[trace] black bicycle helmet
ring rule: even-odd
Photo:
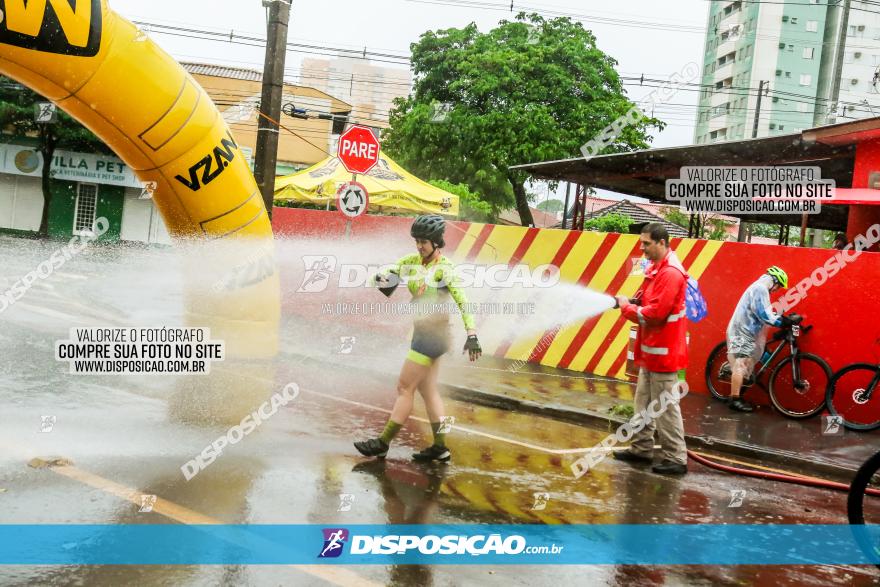
[[[444,237],[445,225],[445,221],[443,217],[438,215],[423,215],[416,218],[411,227],[411,234],[412,238],[429,240],[436,246],[441,248],[445,246]]]

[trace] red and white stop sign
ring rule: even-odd
[[[368,128],[359,126],[354,126],[340,136],[338,147],[338,157],[346,169],[352,174],[364,174],[371,170],[378,162],[380,147],[378,140]]]

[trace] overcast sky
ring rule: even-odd
[[[511,18],[520,10],[544,12],[549,18],[560,12],[576,15],[596,36],[599,47],[619,62],[618,71],[627,76],[644,75],[664,79],[684,68],[689,62],[701,63],[706,20],[710,4],[708,0],[618,0],[613,3],[593,1],[553,0],[553,4],[514,3],[513,14],[504,0],[451,0],[451,5],[444,5],[448,0],[428,0],[431,4],[410,0],[326,0],[302,2],[293,1],[289,40],[324,46],[347,47],[407,55],[411,44],[425,31],[464,26],[473,21],[484,31],[491,29],[502,19]],[[250,34],[265,38],[266,11],[258,0],[110,0],[110,6],[128,19]],[[263,49],[221,42],[192,39],[152,32],[151,37],[177,59],[263,68]],[[682,90],[657,109],[654,115],[668,122],[668,128],[656,136],[654,146],[672,146],[692,143],[697,92]],[[289,52],[286,66],[296,75],[302,58],[323,56]],[[639,100],[653,90],[633,84],[626,87],[632,100]],[[460,6],[466,3],[505,9],[493,9]]]

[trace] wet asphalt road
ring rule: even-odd
[[[222,365],[209,376],[218,388],[235,381],[241,394],[251,391],[261,401],[291,381],[303,390],[297,399],[188,483],[179,468],[227,428],[197,415],[222,411],[203,399],[194,401],[184,378],[169,376],[148,378],[71,376],[53,358],[53,345],[72,326],[162,319],[169,327],[180,314],[174,282],[166,278],[150,304],[145,304],[136,275],[169,270],[163,256],[137,250],[119,256],[143,255],[125,279],[97,279],[93,272],[117,261],[94,258],[67,268],[64,274],[1,316],[0,404],[3,408],[0,430],[0,523],[148,523],[325,524],[339,526],[362,523],[845,523],[845,494],[723,475],[691,464],[691,473],[682,479],[658,476],[643,468],[607,461],[581,480],[573,480],[568,469],[572,450],[595,445],[609,432],[448,400],[447,407],[459,427],[448,438],[454,457],[450,465],[415,465],[408,455],[430,442],[430,430],[425,422],[411,421],[397,439],[385,463],[360,458],[350,443],[380,431],[393,401],[394,372],[376,375],[342,369],[337,356],[304,361],[285,354],[258,369],[232,373],[236,365]],[[0,567],[0,584],[91,585],[556,585],[873,585],[880,576],[874,567],[723,567],[549,566],[380,566],[304,568],[284,566]],[[33,458],[66,458],[80,473],[73,479],[56,469],[27,466]],[[139,512],[140,495],[157,495],[162,511]],[[40,431],[43,415],[56,416],[51,432]],[[733,490],[746,492],[741,506],[729,507]],[[205,401],[204,410],[182,409],[183,402]],[[543,509],[535,508],[535,493],[550,494]],[[339,512],[343,500],[352,507]]]

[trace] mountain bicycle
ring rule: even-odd
[[[856,474],[850,486],[847,502],[847,513],[849,522],[854,535],[859,545],[868,556],[876,560],[880,551],[866,528],[866,524],[874,525],[880,522],[880,500],[869,500],[866,505],[866,496],[880,497],[880,453],[878,452],[865,461]],[[874,563],[880,569],[880,564]]]
[[[822,410],[825,405],[826,390],[832,375],[831,367],[819,356],[799,351],[798,338],[809,332],[813,326],[801,327],[802,316],[791,315],[792,323],[781,327],[768,342],[751,376],[743,381],[742,391],[744,395],[754,384],[767,392],[774,407],[786,416],[799,419],[813,416]],[[711,352],[707,360],[705,374],[707,387],[715,398],[726,402],[730,395],[730,381],[732,370],[728,362],[726,341],[722,341]],[[790,354],[773,365],[774,361],[781,356],[785,348],[790,348]],[[760,379],[765,372],[770,372],[767,387]]]
[[[864,363],[851,364],[837,371],[832,377],[826,393],[826,403],[831,414],[840,417],[844,426],[849,429],[860,431],[867,431],[880,428],[880,360],[876,364]],[[876,339],[875,345],[880,344],[880,339]]]

